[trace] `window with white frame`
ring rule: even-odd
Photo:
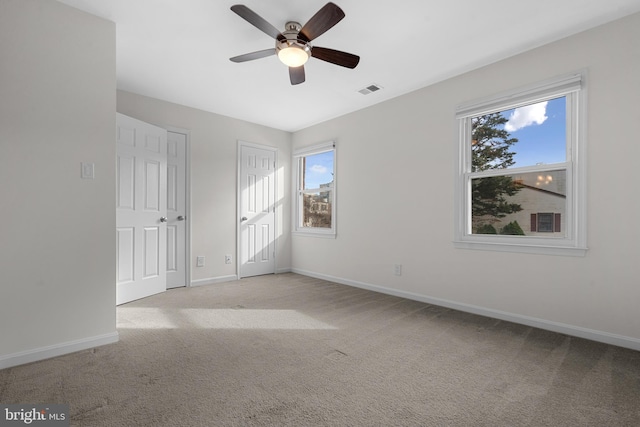
[[[298,150],[293,153],[294,160],[293,165],[295,178],[294,189],[295,193],[294,232],[327,237],[335,237],[336,231],[336,183],[335,164],[336,156],[335,143],[333,141]]]
[[[583,72],[551,80],[532,86],[458,107],[456,114],[458,125],[458,169],[456,179],[456,212],[454,245],[460,248],[584,256],[586,248],[586,203],[584,147],[585,92]]]

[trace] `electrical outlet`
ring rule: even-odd
[[[196,261],[196,267],[204,267],[205,265],[205,257],[203,256],[197,256]]]
[[[228,254],[226,255],[225,256],[225,264],[231,264],[232,262],[232,256]]]
[[[397,276],[401,276],[402,274],[402,265],[398,264],[395,264],[394,267],[394,274]]]
[[[81,165],[81,178],[84,179],[94,179],[95,175],[94,174],[95,165],[94,163],[90,163],[82,162]]]

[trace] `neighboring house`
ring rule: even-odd
[[[501,228],[512,222],[516,221],[527,236],[554,236],[563,235],[566,231],[565,221],[566,205],[566,181],[565,170],[560,171],[548,172],[542,174],[534,173],[515,175],[514,180],[522,188],[514,195],[507,198],[507,202],[519,204],[523,210],[500,219],[492,218],[483,218],[482,222],[491,223],[499,233]]]
[[[332,207],[329,201],[329,193],[322,192],[317,195],[313,195],[309,194],[305,195],[305,200],[304,207],[305,205],[304,224],[305,227],[331,227],[331,221]],[[320,187],[326,187],[330,184],[324,184]]]

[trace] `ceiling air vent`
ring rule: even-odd
[[[376,84],[372,84],[358,91],[360,93],[364,95],[366,95],[379,90],[383,88],[382,87]]]

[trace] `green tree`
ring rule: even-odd
[[[518,223],[517,221],[513,221],[501,228],[500,234],[505,235],[525,235],[524,231],[522,229]]]
[[[493,225],[489,224],[482,224],[477,228],[476,233],[477,234],[497,234],[497,231]]]
[[[472,118],[472,171],[477,172],[498,169],[505,169],[513,165],[515,152],[511,151],[511,147],[517,142],[518,138],[512,138],[509,132],[504,129],[504,124],[509,120],[499,112]],[[508,202],[507,197],[512,196],[520,190],[520,186],[509,176],[497,176],[477,179],[472,180],[472,215],[475,219],[485,217],[502,218],[509,214],[523,210],[519,204]]]

